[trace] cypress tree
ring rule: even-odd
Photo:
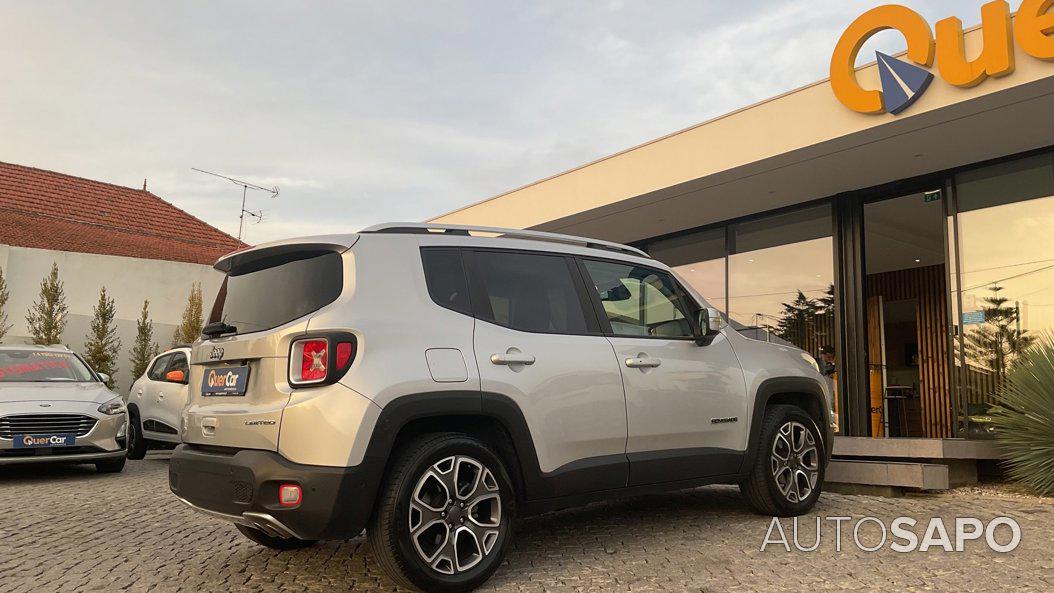
[[[204,324],[202,308],[202,291],[200,283],[194,283],[188,297],[188,301],[183,313],[180,325],[177,328],[173,336],[173,346],[192,343],[199,337]]]
[[[59,270],[57,263],[53,263],[50,273],[41,282],[41,287],[38,300],[34,302],[26,316],[27,324],[34,344],[48,345],[59,344],[67,323],[68,308],[65,301],[63,281],[59,280]]]
[[[12,327],[8,322],[8,319],[6,309],[6,305],[9,298],[9,294],[3,274],[2,268],[0,271],[0,341],[2,341],[6,334]]]
[[[137,321],[137,335],[131,353],[132,376],[134,380],[143,375],[150,361],[159,354],[159,347],[153,337],[153,324],[149,317],[149,300],[144,300],[140,318]]]
[[[114,382],[113,378],[118,369],[117,364],[117,358],[120,351],[121,341],[117,335],[115,326],[116,308],[114,299],[108,296],[106,288],[101,287],[98,304],[93,308],[93,316],[84,348],[85,361],[97,372],[104,373],[111,378],[106,384],[112,388]]]

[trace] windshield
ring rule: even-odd
[[[90,370],[78,357],[71,353],[30,350],[0,350],[0,383],[17,382],[87,382],[95,380]]]
[[[257,261],[241,269],[232,270],[225,279],[215,302],[209,322],[223,322],[236,328],[235,333],[242,334],[270,329],[307,315],[334,301],[341,293],[343,282],[341,254],[334,252],[308,251]]]

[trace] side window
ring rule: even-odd
[[[587,314],[571,268],[572,260],[563,256],[492,251],[473,251],[471,255],[474,265],[473,281],[480,285],[474,289],[483,302],[476,304],[476,315],[481,319],[522,331],[546,333],[577,334],[599,333],[594,314]]]
[[[694,306],[687,302],[669,274],[643,267],[604,261],[584,260],[583,263],[596,289],[614,336],[693,337],[692,327],[688,319]]]
[[[164,373],[179,370],[183,371],[185,375],[189,374],[189,365],[186,357],[183,353],[179,352],[171,355],[170,361]],[[162,379],[164,378],[164,374],[162,374]]]
[[[148,370],[147,375],[150,380],[159,381],[163,381],[167,366],[173,355],[169,354],[160,357],[156,359]]]
[[[421,250],[426,282],[430,297],[439,305],[455,311],[470,315],[471,307],[466,278],[459,249],[453,248],[425,248]]]

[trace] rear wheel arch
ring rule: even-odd
[[[423,435],[448,433],[468,435],[494,448],[504,464],[518,496],[522,498],[523,492],[523,479],[518,452],[507,429],[499,419],[482,414],[460,414],[441,414],[418,418],[408,422],[401,427],[393,442],[386,467],[390,465],[401,449]]]
[[[439,391],[413,394],[402,396],[384,406],[375,426],[365,456],[383,468],[382,476],[387,473],[400,448],[423,434],[438,433],[458,433],[470,435],[495,448],[508,472],[518,499],[523,501],[541,478],[533,443],[523,414],[511,399],[495,394],[482,394],[478,391]]]

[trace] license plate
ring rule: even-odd
[[[250,368],[246,366],[210,368],[205,369],[202,384],[202,395],[209,396],[240,396],[245,394]]]
[[[61,447],[74,446],[76,442],[76,435],[71,433],[65,434],[55,434],[13,435],[13,444],[14,448],[38,448]]]

